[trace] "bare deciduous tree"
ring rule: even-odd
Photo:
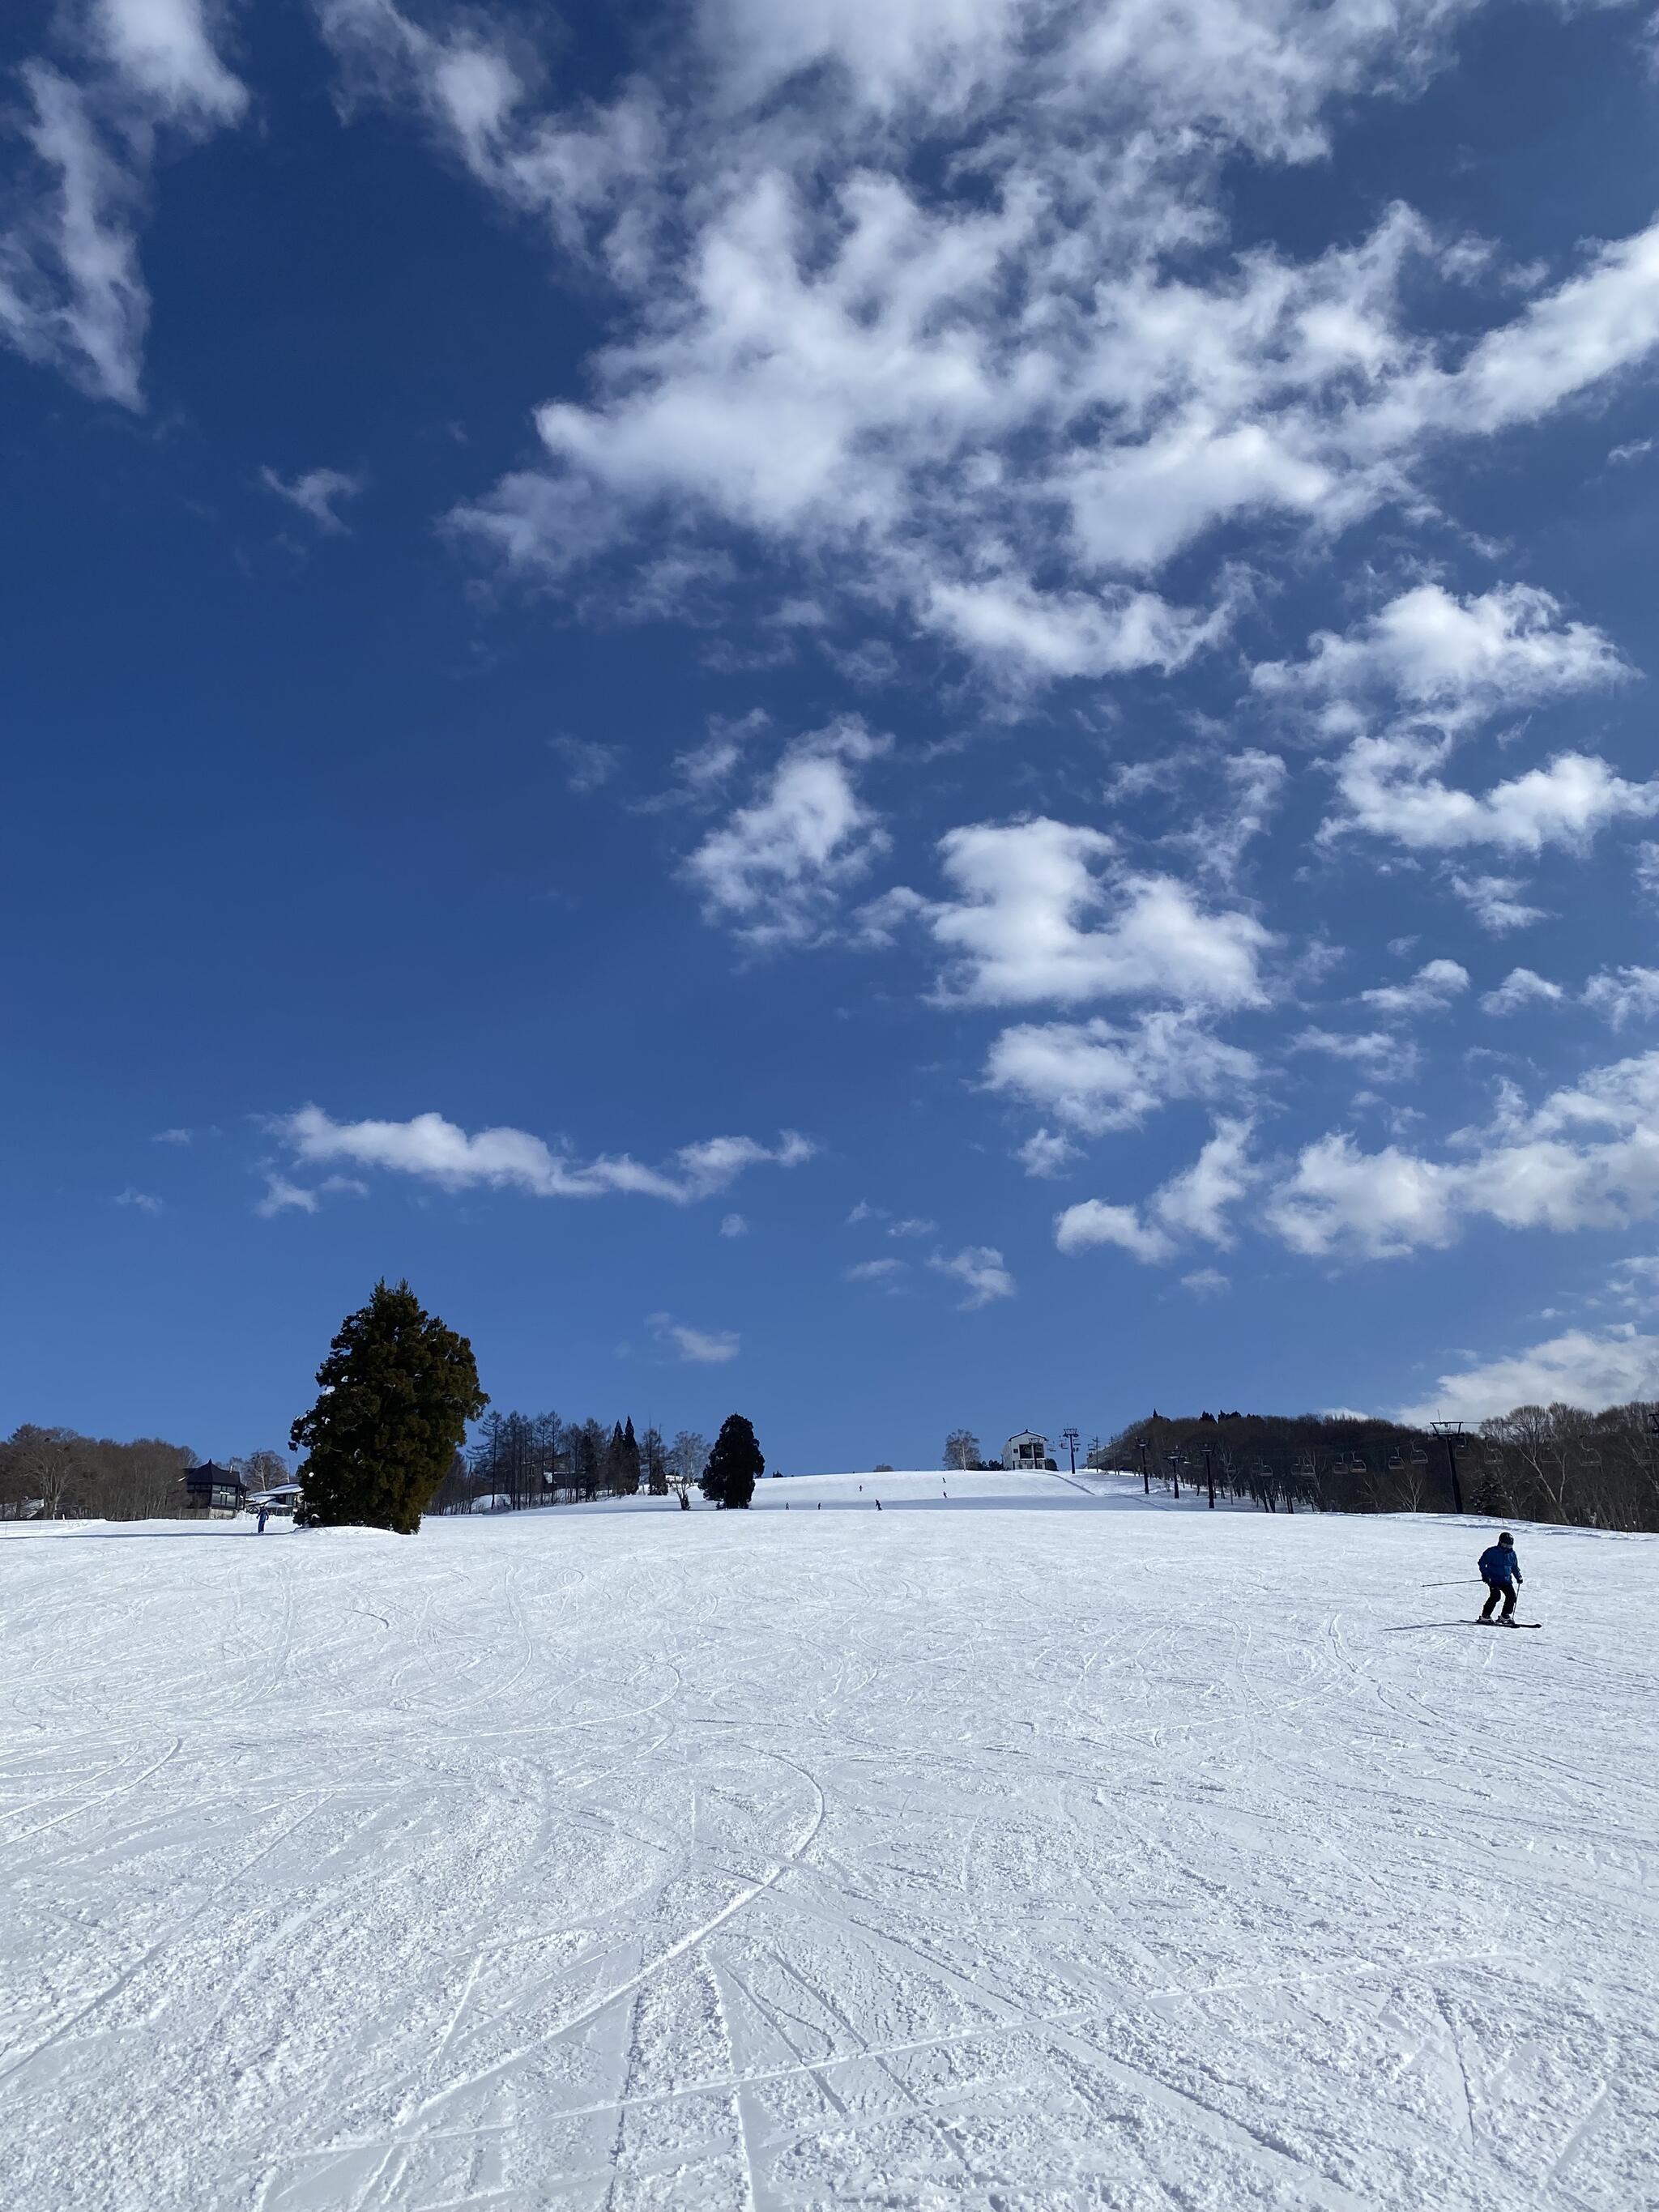
[[[690,1491],[698,1484],[708,1459],[710,1448],[706,1438],[696,1431],[679,1431],[668,1450],[668,1480],[684,1510],[690,1510]]]

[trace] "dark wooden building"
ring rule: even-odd
[[[245,1484],[235,1472],[210,1461],[187,1469],[182,1478],[185,1493],[185,1511],[210,1517],[232,1517],[241,1510],[247,1493]]]

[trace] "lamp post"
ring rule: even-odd
[[[1456,1454],[1462,1444],[1464,1423],[1461,1421],[1435,1421],[1431,1424],[1433,1432],[1443,1439],[1446,1449],[1447,1463],[1455,1512],[1461,1516],[1466,1510],[1456,1462]]]

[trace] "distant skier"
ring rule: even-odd
[[[257,1519],[257,1534],[261,1535],[264,1533],[269,1510],[266,1505],[262,1504],[258,1508]]]
[[[1488,1597],[1479,1620],[1482,1622],[1492,1622],[1494,1609],[1503,1603],[1498,1615],[1498,1625],[1512,1626],[1518,1588],[1523,1583],[1511,1533],[1501,1532],[1498,1543],[1481,1553],[1477,1568],[1488,1589]]]

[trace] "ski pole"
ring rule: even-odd
[[[1421,1587],[1431,1589],[1462,1586],[1466,1584],[1474,1585],[1480,1581],[1480,1577],[1460,1577],[1454,1581],[1436,1583],[1422,1585]]]

